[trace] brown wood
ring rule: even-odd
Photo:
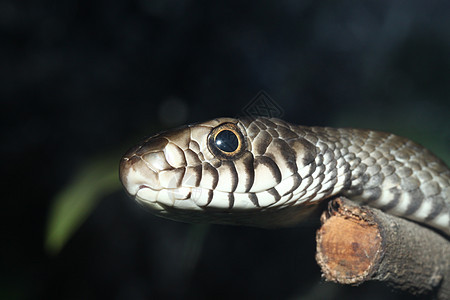
[[[329,202],[328,211],[323,213],[321,219],[322,225],[317,234],[317,251],[316,258],[326,280],[344,284],[350,284],[357,285],[369,280],[376,280],[384,282],[395,288],[417,295],[433,295],[438,299],[450,299],[450,241],[442,235],[430,229],[409,221],[384,213],[377,209],[358,205],[342,197]]]

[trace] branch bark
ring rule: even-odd
[[[438,299],[450,299],[450,241],[440,234],[418,224],[384,213],[377,209],[358,205],[345,198],[341,197],[330,202],[327,211],[322,214],[321,219],[322,225],[316,234],[317,248],[316,259],[326,280],[344,284],[358,285],[369,280],[375,280],[384,282],[395,288],[417,295],[433,295]]]

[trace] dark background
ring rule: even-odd
[[[81,166],[94,157],[123,152],[140,138],[161,129],[222,116],[236,116],[263,89],[284,110],[284,120],[309,125],[369,127],[408,136],[425,145],[449,163],[450,133],[450,3],[446,1],[283,1],[231,2],[157,0],[26,1],[0,0],[0,60],[2,223],[1,272],[0,299],[146,299],[179,298],[215,299],[248,298],[277,299],[343,299],[353,297],[368,299],[399,299],[406,296],[376,284],[368,284],[355,288],[323,283],[314,258],[314,236],[317,224],[307,224],[298,228],[274,230],[219,226],[193,226],[153,217],[119,191],[104,198],[58,256],[50,256],[43,249],[46,219],[54,196],[71,181]]]

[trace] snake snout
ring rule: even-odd
[[[161,204],[172,206],[175,201],[190,198],[190,189],[182,187],[183,176],[185,172],[186,160],[184,153],[178,146],[161,137],[154,137],[145,141],[140,145],[129,150],[122,159],[120,165],[120,179],[128,193],[138,201],[156,205]]]
[[[161,189],[158,179],[158,174],[150,168],[142,158],[136,155],[130,157],[126,157],[122,158],[120,165],[120,179],[126,190],[131,196],[136,196],[141,189],[148,188],[154,190]]]

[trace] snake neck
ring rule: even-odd
[[[425,148],[407,139],[388,133],[354,129],[312,128],[302,128],[309,131],[318,139],[314,140],[317,151],[316,165],[322,163],[325,167],[323,181],[325,185],[312,200],[321,200],[321,196],[343,195],[355,201],[375,207],[392,214],[425,224],[444,232],[450,236],[450,170],[444,163]],[[333,181],[334,171],[336,175],[336,182],[332,190],[325,183]]]

